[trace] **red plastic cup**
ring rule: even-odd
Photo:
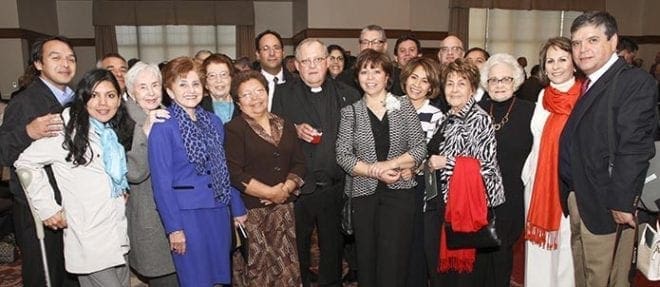
[[[316,133],[313,137],[311,143],[313,144],[317,144],[321,143],[322,135],[322,131],[321,133],[320,131]]]

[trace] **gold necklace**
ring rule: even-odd
[[[506,113],[500,121],[499,123],[493,123],[494,127],[495,130],[498,131],[507,123],[509,122],[509,116],[516,99],[514,95],[511,103],[508,108],[507,112]],[[492,101],[490,105],[489,112],[490,116],[495,120],[495,118],[493,114],[493,105]]]

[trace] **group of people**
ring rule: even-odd
[[[410,34],[397,39],[392,62],[388,56],[386,32],[378,25],[365,26],[359,37],[360,53],[351,65],[343,48],[311,38],[300,41],[295,50],[295,75],[283,66],[283,43],[279,34],[267,29],[254,39],[259,69],[239,71],[227,55],[210,53],[171,59],[162,67],[141,62],[129,64],[118,54],[106,55],[95,69],[85,73],[74,91],[68,87],[76,72],[76,57],[67,39],[57,36],[35,42],[26,76],[31,81],[8,104],[0,130],[1,165],[13,166],[10,183],[17,240],[22,252],[24,286],[44,286],[43,268],[30,205],[46,227],[47,268],[54,286],[128,286],[130,269],[151,286],[311,286],[342,286],[343,259],[360,286],[509,286],[513,265],[513,244],[523,235],[526,241],[525,286],[627,286],[633,233],[636,196],[641,192],[658,124],[658,90],[656,80],[639,69],[630,66],[616,56],[618,34],[616,20],[607,12],[586,12],[574,20],[570,37],[549,38],[539,53],[542,84],[535,103],[519,95],[526,74],[513,56],[503,53],[491,55],[481,47],[465,50],[459,37],[451,35],[442,40],[437,59],[421,57],[420,42]],[[448,231],[478,231],[490,221],[494,220],[500,245],[486,248],[449,248],[447,242]],[[351,198],[352,237],[341,233],[341,211],[347,197]],[[616,139],[615,159],[608,156],[608,123],[611,119]],[[319,272],[312,272],[312,234],[318,236]],[[616,256],[612,254],[617,226],[624,229]],[[28,182],[18,183],[17,172],[31,174]]]

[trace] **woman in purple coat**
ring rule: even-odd
[[[229,284],[231,280],[230,251],[231,245],[231,219],[242,224],[246,218],[246,211],[238,191],[230,185],[223,144],[224,140],[224,130],[221,121],[211,113],[205,111],[199,105],[202,98],[203,83],[199,73],[199,67],[189,57],[180,57],[168,62],[163,71],[164,86],[173,103],[168,109],[170,117],[160,124],[153,127],[149,139],[149,162],[152,174],[152,183],[156,205],[169,240],[176,271],[181,286],[209,287],[220,284]]]

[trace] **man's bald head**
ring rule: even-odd
[[[441,41],[441,44],[437,55],[441,65],[446,65],[450,63],[459,58],[463,58],[465,50],[462,41],[457,37],[451,34]]]

